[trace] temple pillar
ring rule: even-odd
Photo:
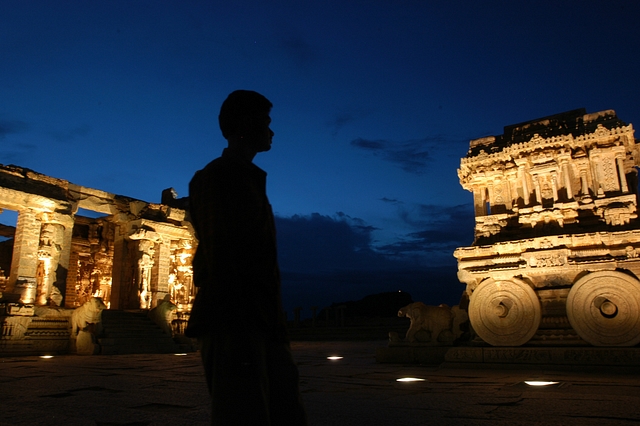
[[[6,289],[7,293],[16,293],[21,294],[21,301],[24,303],[34,303],[36,295],[36,277],[38,266],[38,251],[40,239],[40,231],[41,225],[34,210],[30,209],[23,209],[18,212],[11,265],[11,269],[8,282]]]
[[[76,250],[72,250],[69,256],[69,264],[66,279],[66,288],[64,300],[64,307],[69,308],[77,307],[76,302],[77,297],[76,292],[76,286],[78,277],[79,263],[79,252]]]
[[[160,243],[159,243],[155,252],[155,259],[152,272],[151,291],[151,307],[155,307],[159,301],[163,300],[164,296],[169,293],[169,278],[171,266],[171,244],[170,240],[166,240]]]
[[[602,164],[600,155],[591,155],[591,159],[592,165],[595,171],[594,176],[594,183],[593,187],[596,194],[596,197],[601,198],[605,196],[604,189],[602,183],[604,180],[602,168]],[[596,152],[596,149],[592,150]]]
[[[65,300],[67,296],[67,286],[69,271],[71,264],[72,238],[73,234],[74,220],[73,216],[64,215],[60,221],[63,227],[61,235],[61,252],[60,250],[58,265],[56,269],[56,280],[54,284],[59,290],[63,298],[62,306],[66,306]]]
[[[523,196],[524,206],[528,206],[530,203],[530,192],[528,186],[526,174],[524,165],[519,165],[520,180],[522,184]]]
[[[551,177],[553,200],[555,204],[558,200],[558,190],[557,179],[557,175],[554,171],[554,173],[552,173]]]
[[[566,189],[567,199],[569,200],[573,200],[573,195],[571,177],[569,173],[568,161],[563,161],[561,164],[562,176],[563,174],[564,185]]]
[[[141,309],[150,309],[152,296],[151,290],[152,276],[152,271],[154,266],[155,244],[153,241],[146,239],[139,239],[137,246],[138,251],[137,270],[135,283],[137,288],[137,292],[140,306],[138,307]]]
[[[509,193],[509,202],[510,204],[509,209],[516,212],[519,206],[518,199],[519,195],[518,192],[517,175],[517,171],[512,171],[506,176],[507,180],[507,184]]]
[[[536,201],[540,206],[542,203],[542,197],[541,188],[538,175],[534,175],[533,177],[534,185],[534,189],[536,200]]]
[[[486,216],[487,213],[486,208],[486,191],[484,188],[474,187],[473,191],[475,216]]]
[[[43,213],[41,217],[41,228],[39,236],[38,259],[38,265],[36,278],[37,286],[37,304],[46,305],[52,302],[58,306],[62,306],[66,290],[66,282],[69,264],[73,226],[73,216],[56,213]]]
[[[485,214],[487,215],[491,215],[492,211],[493,203],[495,199],[494,194],[494,184],[492,183],[488,183],[487,185],[485,201]]]
[[[173,301],[178,307],[178,311],[189,309],[195,296],[193,281],[193,269],[192,265],[193,249],[192,240],[180,239],[173,254],[175,268],[176,278],[170,290],[172,294]]]
[[[129,251],[129,241],[125,238],[126,228],[126,224],[120,223],[115,225],[114,240],[113,262],[112,273],[111,309],[125,309],[129,307],[129,295],[133,280],[133,272],[131,267],[128,267]]]
[[[49,221],[48,215],[44,214],[41,228],[38,252],[38,266],[36,279],[37,285],[36,303],[39,305],[47,305],[50,297],[54,296],[57,300],[58,305],[62,300],[61,295],[53,295],[53,289],[54,283],[57,282],[57,271],[62,249],[62,236],[64,229],[63,225]]]
[[[130,261],[135,271],[130,290],[130,303],[137,305],[135,308],[144,309],[150,309],[152,300],[152,292],[156,287],[152,288],[152,283],[158,283],[153,277],[157,278],[157,270],[154,268],[156,263],[156,252],[162,241],[157,232],[146,229],[141,221],[137,221],[128,223],[131,226],[128,238],[132,244],[130,251]]]
[[[582,170],[580,171],[581,189],[581,193],[582,197],[589,196],[588,185],[587,181],[586,170]]]
[[[619,180],[621,185],[621,189],[623,193],[627,193],[629,191],[626,179],[626,175],[624,171],[624,158],[620,157],[616,157],[616,163],[618,170]]]

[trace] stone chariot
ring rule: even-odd
[[[612,110],[587,114],[584,108],[506,127],[503,135],[472,140],[467,156],[462,159],[458,174],[462,187],[473,193],[475,213],[475,238],[471,247],[458,248],[454,254],[458,261],[458,279],[466,285],[465,295],[469,298],[468,313],[472,329],[484,342],[496,346],[591,344],[595,346],[634,346],[640,343],[640,224],[638,218],[637,167],[640,163],[640,149],[636,142],[632,125],[622,122]]]

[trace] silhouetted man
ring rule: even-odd
[[[291,355],[281,300],[279,270],[277,261],[275,229],[272,210],[266,195],[266,173],[251,162],[257,153],[270,150],[273,134],[270,128],[272,103],[258,92],[238,90],[230,94],[222,105],[219,117],[221,131],[228,143],[221,156],[196,173],[190,183],[190,215],[199,243],[194,260],[194,278],[198,291],[186,335],[199,338],[203,363],[212,400],[212,425],[307,425],[298,387],[298,371]]]

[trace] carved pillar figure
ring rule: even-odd
[[[65,227],[57,223],[46,222],[42,224],[40,235],[40,242],[38,252],[38,257],[39,263],[37,281],[37,304],[42,305],[47,305],[52,294],[53,287],[57,280],[56,271],[57,271],[62,249],[62,235]],[[43,221],[48,219],[47,215],[43,215]]]
[[[109,248],[108,244],[103,243],[98,246],[97,252],[93,253],[94,267],[92,274],[92,279],[94,282],[94,295],[101,298],[107,307],[110,306],[112,282],[113,251]]]
[[[192,301],[195,294],[192,277],[193,277],[193,269],[192,265],[193,251],[193,247],[191,241],[183,239],[178,242],[178,249],[176,252],[176,268],[180,287],[177,291],[175,303],[182,309],[187,307]]]
[[[150,309],[151,301],[151,285],[152,269],[154,265],[155,245],[153,241],[142,239],[140,239],[138,245],[139,254],[137,276],[138,294],[141,309]]]
[[[494,210],[494,215],[498,211],[502,212],[504,209],[511,210],[511,198],[509,188],[510,186],[508,180],[504,179],[502,175],[499,179],[495,180],[491,188],[492,201],[492,205],[500,206],[498,210]]]

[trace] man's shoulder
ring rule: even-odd
[[[192,179],[192,182],[202,180],[210,180],[212,177],[230,172],[231,168],[226,160],[222,157],[218,157],[210,162],[203,168],[195,173]]]

